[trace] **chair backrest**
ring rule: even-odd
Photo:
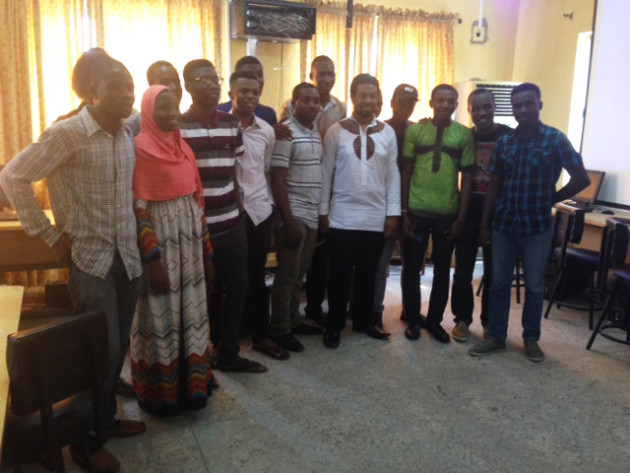
[[[612,265],[624,265],[628,253],[629,233],[629,229],[630,221],[626,221],[629,219],[622,219],[612,218],[607,220],[607,226],[609,225],[614,227],[614,233],[612,241],[611,261]]]
[[[564,261],[566,250],[569,244],[580,244],[584,232],[585,218],[585,210],[565,204],[561,203],[555,206],[556,213],[554,223],[554,248],[561,247],[561,261]]]
[[[99,392],[108,372],[108,348],[106,315],[101,312],[91,312],[67,319],[9,335],[7,343],[7,364],[10,380],[11,408],[13,413],[19,415],[30,414],[83,391],[92,390],[96,396],[100,398]]]
[[[616,266],[624,265],[628,251],[630,219],[616,218],[613,217],[606,220],[606,224],[603,230],[603,237],[602,235],[600,266],[598,271],[599,275],[599,283],[600,289],[604,291],[606,289],[607,275],[609,270]]]

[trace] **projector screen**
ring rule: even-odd
[[[582,151],[585,167],[605,171],[606,175],[598,199],[603,203],[630,206],[630,54],[628,50],[629,41],[630,0],[597,0],[593,38],[593,47],[586,108]]]

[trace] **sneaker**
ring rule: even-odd
[[[452,338],[459,342],[467,342],[469,338],[470,333],[469,326],[465,321],[459,321],[455,326],[452,331]]]
[[[474,357],[480,357],[488,355],[501,350],[505,349],[505,343],[498,342],[492,339],[488,339],[488,340],[476,345],[469,350],[469,354]]]
[[[539,346],[537,341],[533,340],[529,341],[525,340],[524,342],[525,352],[526,357],[529,361],[537,363],[543,361],[545,357],[544,353]]]

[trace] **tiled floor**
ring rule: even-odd
[[[251,350],[244,340],[244,355],[268,364],[268,374],[217,374],[222,387],[214,393],[206,409],[170,419],[158,419],[143,413],[132,400],[119,400],[123,416],[147,421],[147,434],[134,438],[108,441],[107,447],[122,461],[122,472],[303,473],[506,472],[559,473],[628,471],[630,436],[630,348],[598,337],[591,352],[584,349],[589,335],[586,312],[553,309],[549,320],[544,320],[542,344],[548,358],[541,364],[529,363],[523,355],[520,334],[520,307],[514,300],[507,351],[477,360],[466,353],[476,340],[441,345],[423,331],[419,341],[411,342],[403,338],[404,325],[399,319],[401,301],[398,270],[394,268],[388,285],[385,324],[394,334],[386,343],[346,330],[338,350],[325,350],[319,337],[300,337],[307,349],[285,361],[273,361]],[[423,310],[427,306],[430,276],[423,277]],[[481,336],[477,310],[472,330],[477,339]],[[454,326],[448,308],[444,325],[449,330]],[[81,471],[67,458],[68,472]],[[28,466],[27,472],[42,471],[37,466]]]

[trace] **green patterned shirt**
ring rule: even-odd
[[[456,122],[452,122],[446,127],[437,127],[432,122],[412,124],[408,129],[405,138],[403,150],[403,164],[415,164],[411,179],[409,195],[409,211],[417,216],[444,218],[455,216],[459,209],[459,193],[458,178],[459,172],[470,172],[474,170],[475,161],[474,154],[474,138],[471,130]]]

